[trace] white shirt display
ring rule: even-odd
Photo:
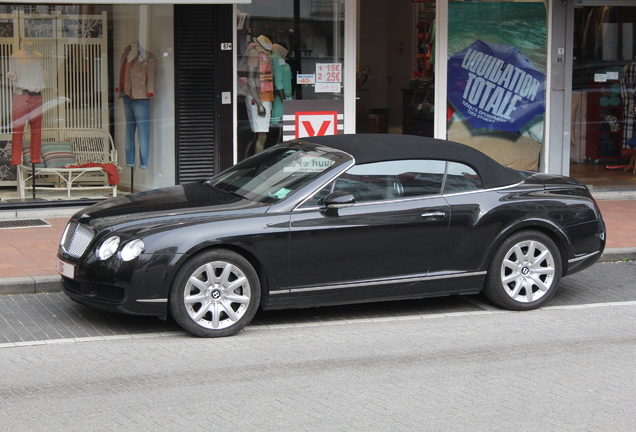
[[[43,55],[33,50],[32,45],[19,50],[10,56],[9,63],[9,70],[6,76],[13,80],[13,85],[17,91],[24,90],[32,92],[41,92],[45,87],[45,81],[44,60]]]

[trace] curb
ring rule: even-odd
[[[32,294],[61,292],[60,276],[34,276],[31,277],[0,278],[0,295],[13,295]],[[627,247],[625,248],[611,248],[605,250],[599,261],[605,263],[609,262],[632,261],[636,261],[636,247]]]
[[[60,276],[35,276],[31,277],[24,277],[6,278],[0,279],[0,295],[13,295],[30,294],[59,292],[61,291]]]
[[[613,248],[604,250],[603,254],[598,262],[608,262],[629,261],[636,260],[636,248],[632,247],[626,247],[622,248]]]

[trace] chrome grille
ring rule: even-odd
[[[80,224],[74,221],[70,221],[65,230],[60,243],[62,250],[73,257],[80,258],[86,251],[94,237],[94,233],[91,229]]]

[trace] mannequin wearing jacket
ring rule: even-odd
[[[11,55],[9,59],[9,69],[6,76],[13,82],[12,109],[12,150],[11,165],[18,165],[22,163],[24,130],[28,121],[31,135],[30,150],[30,158],[32,163],[41,163],[41,135],[42,105],[43,101],[42,92],[45,87],[45,75],[43,55],[34,50],[33,42],[25,41],[21,49]]]
[[[272,49],[272,64],[274,83],[275,96],[272,106],[271,125],[279,124],[282,120],[283,112],[283,100],[291,100],[292,96],[292,74],[290,65],[286,61],[288,50],[282,42],[273,44]]]
[[[133,41],[126,48],[122,54],[120,61],[120,72],[119,87],[115,89],[123,100],[126,119],[126,167],[136,167],[136,161],[135,134],[138,130],[139,154],[140,159],[139,168],[144,169],[148,168],[150,141],[150,100],[154,95],[154,79],[156,64],[154,55],[141,47],[138,41]]]

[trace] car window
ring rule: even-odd
[[[483,189],[484,188],[482,180],[476,171],[470,167],[464,164],[456,162],[448,162],[448,170],[446,180],[444,187],[444,192],[445,194],[462,192]]]
[[[305,185],[324,172],[340,164],[345,160],[343,156],[317,149],[310,148],[277,146],[249,158],[207,181],[212,187],[239,195],[250,200],[266,203],[272,203],[283,199]]]
[[[406,197],[417,197],[440,194],[446,165],[445,161],[431,160],[400,160],[379,162],[353,166],[334,181],[326,186],[305,203],[302,207],[309,207],[321,205],[324,198],[331,193],[337,191],[345,191],[351,193],[355,198],[357,203],[376,201],[389,200]]]

